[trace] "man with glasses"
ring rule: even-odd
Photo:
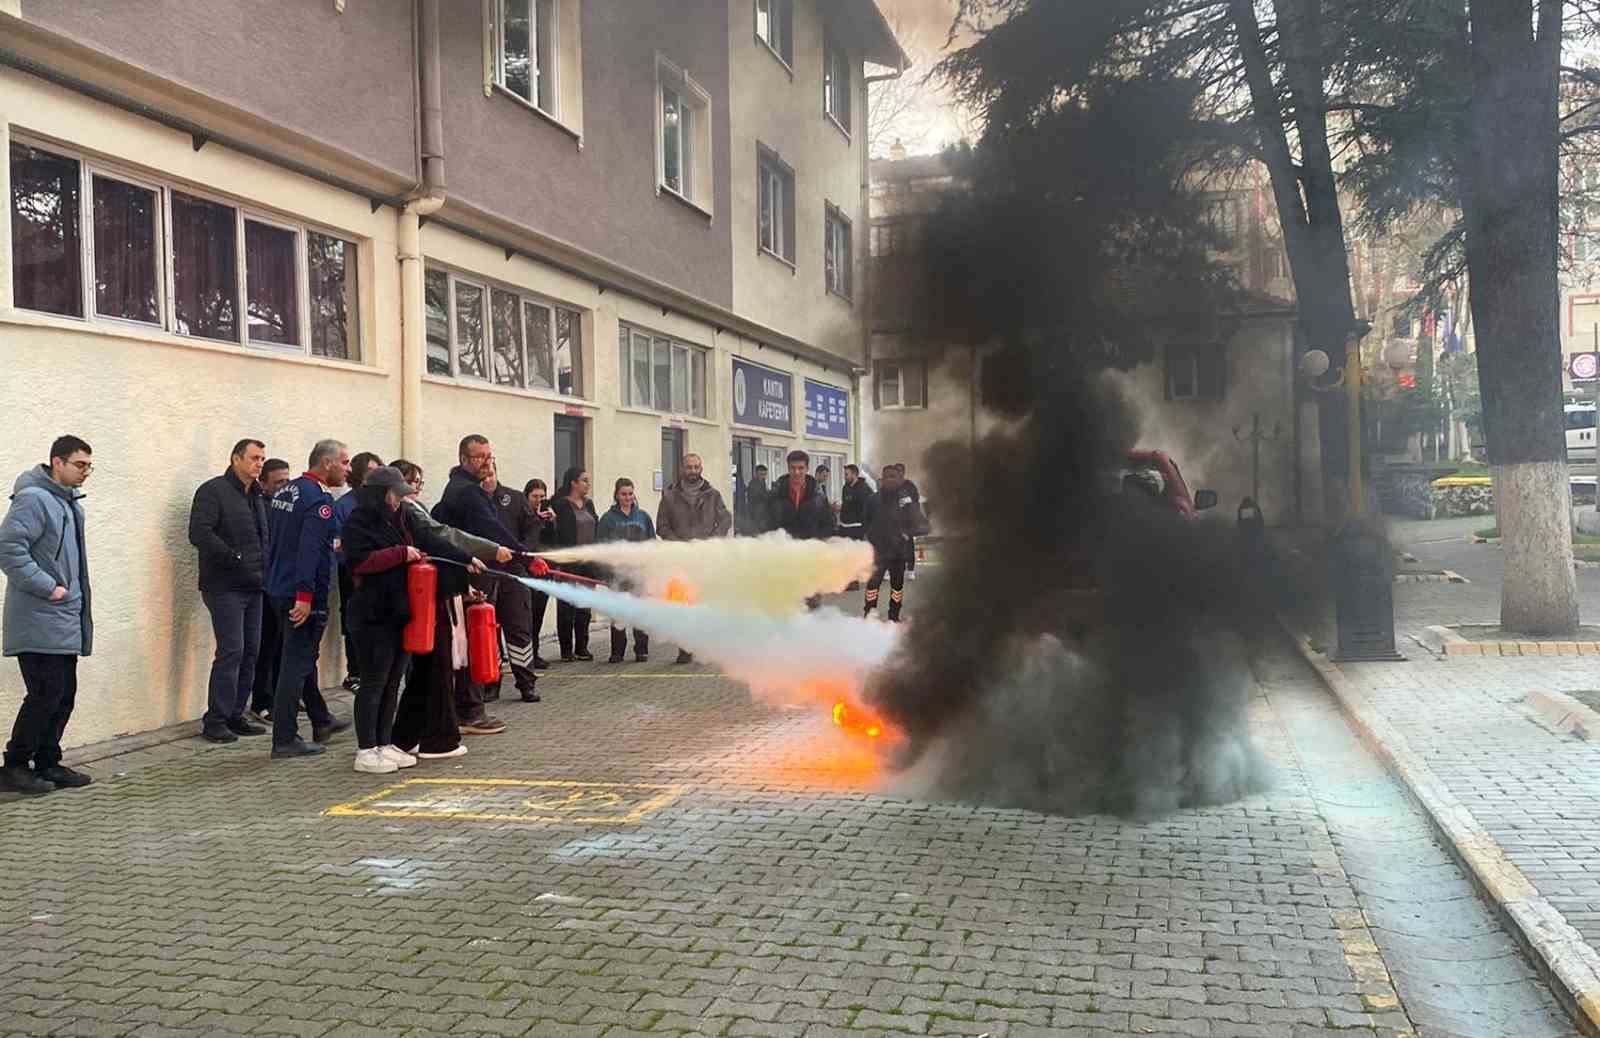
[[[17,659],[26,690],[0,768],[0,789],[31,795],[90,784],[91,777],[62,765],[61,741],[75,703],[77,658],[91,655],[93,628],[81,487],[93,470],[89,443],[68,434],[53,441],[48,464],[37,465],[22,473],[15,482],[10,508],[0,526],[0,569],[6,576],[3,623],[3,654]]]
[[[471,434],[462,438],[458,446],[458,465],[450,472],[448,482],[440,501],[432,512],[434,520],[518,552],[526,550],[501,521],[493,500],[483,484],[494,472],[495,456],[489,440],[480,434]],[[506,723],[487,714],[484,708],[482,690],[470,681],[457,678],[457,707],[461,730],[465,734],[497,734],[505,730]],[[496,587],[486,585],[483,590],[492,602]]]

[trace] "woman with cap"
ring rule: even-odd
[[[386,466],[371,471],[357,494],[361,495],[342,531],[343,549],[356,586],[349,611],[361,660],[363,680],[354,700],[358,748],[354,765],[355,771],[382,775],[415,765],[417,759],[393,744],[393,729],[401,682],[409,659],[402,645],[402,631],[411,617],[405,570],[429,554],[482,573],[483,564],[416,520],[406,501],[417,493],[397,468]]]

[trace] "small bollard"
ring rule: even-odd
[[[1404,661],[1395,644],[1393,601],[1393,559],[1386,538],[1373,528],[1358,522],[1347,522],[1334,534],[1330,547],[1331,581],[1335,597],[1337,621],[1337,650],[1334,660],[1339,662]]]

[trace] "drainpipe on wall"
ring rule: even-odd
[[[421,458],[421,430],[420,397],[426,361],[426,323],[424,289],[424,267],[420,236],[422,218],[438,212],[446,201],[440,76],[438,0],[419,0],[417,45],[418,75],[420,102],[420,146],[421,184],[398,216],[397,239],[400,267],[402,317],[400,434],[402,456],[415,461]]]

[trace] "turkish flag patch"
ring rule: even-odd
[[[319,517],[324,520],[332,519],[333,511],[331,505],[325,504],[319,507],[318,513]]]

